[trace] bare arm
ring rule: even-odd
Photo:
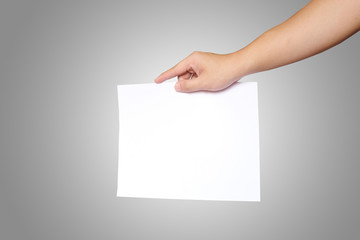
[[[177,91],[188,92],[203,90],[216,91],[227,87],[236,81],[249,74],[268,70],[292,63],[312,56],[328,49],[338,44],[360,30],[360,0],[312,0],[303,8],[283,23],[267,31],[254,41],[244,48],[234,53],[222,55],[210,53],[199,52],[195,52],[172,68],[165,72],[155,79],[155,82],[160,83],[173,77],[178,76],[178,82],[175,87]],[[191,74],[193,74],[192,80],[188,80]]]
[[[281,24],[273,28],[266,32],[253,42],[243,49],[244,53],[252,63],[249,69],[247,69],[248,73],[258,72],[275,68],[295,62],[314,55],[326,50],[338,44],[358,31],[360,27],[360,0],[313,0],[293,16]],[[241,55],[240,51],[234,54]]]

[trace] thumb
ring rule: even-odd
[[[178,92],[193,92],[203,90],[203,84],[202,80],[198,77],[197,78],[193,78],[190,80],[179,80],[175,85],[175,90]]]

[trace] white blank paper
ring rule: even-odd
[[[119,123],[119,151],[117,196],[122,197],[177,199],[239,201],[260,201],[259,136],[257,83],[237,83],[225,90],[218,92],[177,93],[174,89],[174,83],[167,83],[159,84],[152,83],[148,84],[126,85],[118,85]]]

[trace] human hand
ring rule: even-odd
[[[303,8],[290,18],[281,24],[269,30],[245,47],[234,53],[221,55],[212,53],[200,52],[194,52],[189,56],[167,71],[163,73],[154,80],[157,84],[174,77],[178,75],[178,81],[175,86],[175,89],[180,92],[190,92],[203,90],[212,91],[217,91],[226,88],[236,81],[249,74],[265,71],[296,62],[319,53],[338,44],[346,39],[360,30],[360,0],[337,1],[333,0],[312,0]]]
[[[205,52],[194,52],[172,68],[159,75],[155,80],[156,83],[161,83],[176,76],[179,77],[174,89],[179,92],[191,92],[203,90],[210,91],[216,91],[221,90],[229,86],[237,80],[241,78],[238,73],[238,70],[236,66],[236,61],[232,63],[233,59],[232,54],[223,54],[223,55]]]

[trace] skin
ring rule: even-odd
[[[175,86],[175,90],[179,92],[191,92],[203,90],[208,91],[217,91],[228,87],[235,82],[247,75],[276,68],[302,60],[322,52],[340,43],[360,30],[360,0],[312,0],[303,8],[294,15],[279,25],[267,31],[243,49],[229,54],[218,54],[206,52],[194,52],[172,68],[159,75],[155,80],[156,83],[160,83],[177,76],[178,80]]]

